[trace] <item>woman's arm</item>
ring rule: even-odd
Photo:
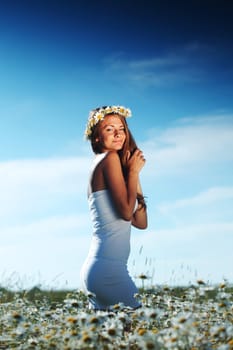
[[[135,205],[137,194],[137,189],[139,178],[139,173],[143,166],[145,161],[140,150],[136,150],[132,156],[127,163],[128,169],[127,185],[122,172],[122,168],[120,160],[118,153],[113,151],[108,153],[103,162],[103,173],[105,181],[107,187],[110,191],[115,205],[117,210],[122,218],[128,221],[132,220]]]
[[[143,194],[142,195],[142,190],[140,182],[138,180],[137,192],[138,206],[136,210],[133,215],[132,220],[132,225],[139,229],[146,229],[148,224],[147,215],[147,209]]]

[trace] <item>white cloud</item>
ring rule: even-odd
[[[168,229],[161,229],[149,230],[142,234],[136,234],[134,239],[137,243],[137,246],[145,246],[148,250],[153,251],[155,247],[150,243],[155,241],[157,245],[172,246],[175,244],[183,249],[183,244],[190,243],[196,241],[199,246],[203,243],[203,237],[209,245],[208,241],[210,237],[214,238],[219,237],[218,239],[220,240],[224,237],[229,237],[229,239],[233,240],[233,222],[217,222],[213,223],[202,223],[198,224],[192,223],[184,227],[182,226],[174,228]],[[194,247],[190,246],[190,250]]]
[[[0,252],[0,271],[1,281],[4,285],[23,288],[29,288],[36,284],[42,284],[45,286],[60,288],[68,281],[68,286],[73,288],[79,286],[79,272],[82,264],[87,254],[91,236],[91,225],[89,217],[89,212],[85,214],[71,215],[60,217],[49,217],[23,225],[11,226],[4,228],[0,231],[0,239],[1,243]]]
[[[232,116],[224,116],[217,118],[215,116],[204,118],[191,118],[184,120],[178,120],[176,124],[164,130],[150,130],[148,140],[141,144],[141,148],[144,150],[147,160],[146,170],[148,175],[159,176],[164,174],[174,176],[175,174],[196,173],[205,173],[212,166],[220,166],[225,162],[229,168],[233,166],[233,129]]]
[[[205,77],[205,72],[201,67],[201,57],[203,57],[203,50],[208,50],[208,48],[201,46],[197,43],[190,43],[189,45],[182,47],[176,49],[176,52],[168,52],[163,55],[150,58],[126,60],[122,54],[115,55],[105,60],[108,75],[114,76],[118,80],[120,71],[120,77],[124,72],[124,79],[131,83],[135,84],[139,87],[155,87],[172,86],[185,83],[202,81]]]
[[[158,57],[149,59],[145,59],[132,61],[129,62],[129,67],[134,68],[139,68],[146,69],[146,68],[167,67],[176,65],[180,65],[184,63],[184,58],[180,57],[176,55],[170,55],[166,57]]]
[[[189,209],[194,206],[198,207],[201,211],[203,210],[203,206],[208,209],[208,206],[213,204],[217,202],[221,207],[221,201],[227,201],[225,200],[233,199],[233,187],[213,187],[190,198],[179,199],[169,203],[161,203],[158,207],[159,211],[162,213],[167,213],[167,214],[172,211],[178,209],[183,209],[181,208]]]
[[[90,220],[88,212],[84,214],[80,214],[63,216],[54,216],[42,219],[28,223],[19,225],[11,226],[4,228],[0,231],[0,237],[2,245],[15,244],[23,245],[30,240],[34,242],[37,241],[42,241],[50,239],[52,237],[57,239],[62,238],[69,238],[69,236],[78,233],[86,232],[87,224]]]
[[[9,190],[11,185],[20,192],[21,187],[26,185],[31,186],[41,186],[52,192],[66,191],[80,191],[80,186],[77,186],[78,180],[74,181],[78,175],[86,174],[87,165],[90,161],[86,158],[78,157],[66,158],[62,159],[56,158],[25,160],[19,160],[0,163],[0,176],[4,183],[4,188],[2,184],[1,190],[5,188],[5,183],[9,181]],[[63,183],[64,179],[66,180],[65,184],[66,184],[65,188],[59,186]]]
[[[0,218],[10,217],[14,218],[15,214],[31,212],[32,209],[37,210],[43,206],[46,208],[55,202],[58,203],[59,199],[73,196],[84,195],[86,191],[90,159],[86,157],[74,157],[70,158],[53,158],[43,159],[21,160],[5,162],[0,163]]]

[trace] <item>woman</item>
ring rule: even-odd
[[[131,225],[144,230],[147,226],[147,216],[146,207],[139,179],[139,174],[145,163],[142,151],[138,149],[127,125],[126,118],[131,115],[131,111],[123,106],[108,106],[95,109],[90,113],[85,133],[87,139],[91,141],[92,150],[96,155],[91,173],[88,192],[88,198],[93,226],[93,236],[88,256],[82,268],[81,277],[86,291],[90,297],[90,307],[96,310],[108,310],[113,304],[122,303],[127,307],[134,308],[140,307],[140,303],[134,297],[137,289],[127,270],[127,262],[130,251],[130,239]]]

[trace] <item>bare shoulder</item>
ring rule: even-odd
[[[105,164],[109,165],[112,164],[119,164],[120,162],[120,158],[117,152],[115,151],[109,151],[105,158],[104,157]]]
[[[103,161],[102,173],[104,178],[106,188],[108,188],[112,194],[113,200],[114,200],[117,207],[118,207],[125,195],[126,188],[125,187],[125,181],[123,175],[121,163],[119,155],[116,151],[110,151],[106,156]],[[118,189],[117,191],[115,190]]]
[[[111,177],[120,176],[121,171],[122,173],[122,168],[120,158],[117,152],[115,151],[110,151],[106,156],[104,159],[102,168],[104,173],[107,177]]]

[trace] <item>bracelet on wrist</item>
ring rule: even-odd
[[[144,211],[147,207],[145,200],[145,197],[141,194],[137,194],[138,207],[137,211],[138,210],[144,209]]]

